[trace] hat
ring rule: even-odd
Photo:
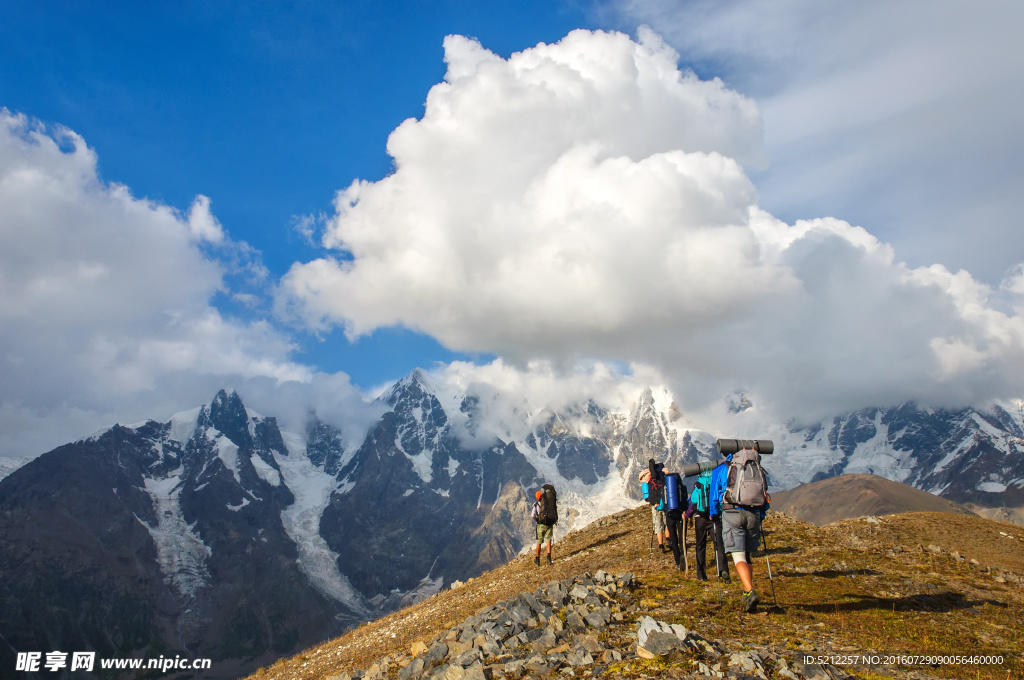
[[[542,491],[540,490],[539,489],[536,493],[536,499],[539,501],[541,499],[542,495]]]

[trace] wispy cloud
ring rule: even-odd
[[[1006,270],[1017,264],[1024,249],[1024,237],[1017,225],[1024,208],[1024,193],[1019,190],[1024,172],[1024,131],[1016,114],[1024,105],[1024,50],[1020,47],[1019,28],[1024,22],[1024,4],[1012,2],[965,3],[954,0],[867,1],[851,3],[823,3],[812,0],[789,0],[767,3],[750,0],[625,0],[605,4],[606,17],[630,29],[640,23],[649,24],[681,52],[683,61],[722,77],[729,86],[756,99],[764,115],[766,166],[753,173],[765,208],[790,220],[831,214],[865,226],[898,249],[903,259],[916,266],[939,262],[953,270],[964,268],[989,284],[997,284]]]

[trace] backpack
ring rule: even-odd
[[[760,464],[760,456],[754,449],[743,449],[733,454],[731,462],[729,466],[725,493],[723,497],[723,501],[732,505],[759,508],[766,504],[767,494],[767,481],[765,473]]]
[[[710,473],[702,473],[698,478],[694,486],[694,492],[692,495],[694,499],[694,506],[695,512],[704,515],[710,512],[710,493],[711,477]]]
[[[675,473],[670,473],[665,476],[665,509],[669,511],[685,510],[685,487],[679,474]]]
[[[660,463],[655,463],[654,459],[649,459],[649,469],[641,473],[640,480],[642,483],[642,490],[643,500],[652,505],[656,506],[661,503],[664,486],[664,476],[663,472],[664,464]]]
[[[538,523],[551,526],[558,522],[557,503],[557,496],[555,488],[549,484],[544,484],[542,488],[542,496],[540,500],[540,509]]]

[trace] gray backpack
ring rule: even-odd
[[[767,481],[765,473],[760,464],[760,456],[754,449],[743,449],[733,454],[727,477],[726,489],[723,499],[726,503],[738,506],[761,508],[765,505],[767,496]]]

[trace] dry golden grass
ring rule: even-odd
[[[912,669],[940,678],[1024,678],[1024,635],[1021,628],[1024,594],[1020,582],[998,582],[999,570],[1024,571],[1024,528],[968,516],[922,513],[884,517],[878,524],[852,519],[820,528],[782,515],[772,515],[764,522],[779,608],[772,607],[772,592],[763,555],[754,557],[756,587],[762,598],[762,612],[751,616],[741,613],[738,580],[733,569],[733,584],[723,585],[721,605],[715,580],[700,582],[673,569],[670,557],[650,552],[650,514],[644,507],[610,516],[566,537],[555,546],[556,564],[537,568],[526,555],[465,584],[256,672],[254,679],[320,678],[367,667],[380,657],[404,653],[415,640],[429,640],[484,607],[550,581],[601,569],[613,573],[633,572],[642,584],[637,596],[642,614],[687,625],[708,638],[735,640],[744,645],[773,645],[819,653],[892,653],[942,655],[1002,654],[1003,666],[943,666]],[[907,668],[848,669],[862,677],[909,676]],[[635,663],[623,676],[643,675],[645,666]],[[987,574],[970,564],[972,558],[995,571]],[[945,549],[946,553],[931,552],[929,544]],[[951,552],[957,551],[965,558],[959,562]]]

